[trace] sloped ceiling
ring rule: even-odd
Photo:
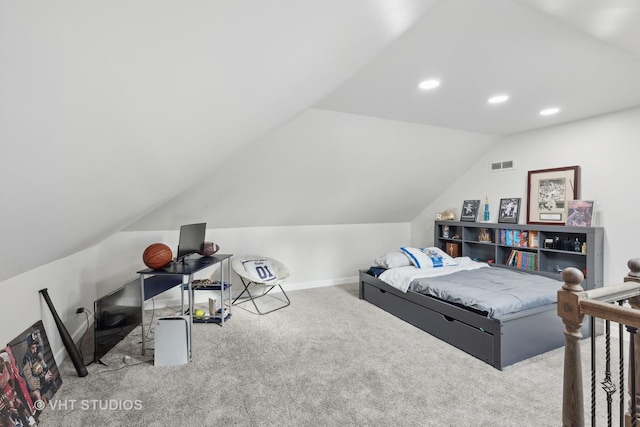
[[[515,0],[383,0],[323,1],[269,0],[224,1],[218,0],[95,2],[61,0],[0,3],[0,175],[3,206],[0,223],[0,281],[92,245],[120,229],[167,229],[191,219],[206,220],[211,227],[408,221],[431,201],[455,173],[453,165],[463,168],[499,137],[640,105],[640,90],[635,78],[640,72],[639,4],[633,0],[603,0],[598,2]],[[488,109],[485,98],[505,90],[512,96],[508,103]],[[438,77],[443,84],[428,94],[417,89],[420,79]],[[445,172],[437,153],[445,143],[456,159]],[[561,108],[561,114],[540,118],[538,109],[553,105]],[[418,163],[421,158],[444,174],[427,176]],[[393,203],[374,203],[383,194]]]
[[[12,276],[93,245],[205,178],[219,163],[302,112],[372,59],[383,47],[408,28],[434,2],[414,0],[372,0],[338,1],[256,0],[234,1],[212,0],[136,0],[116,2],[88,2],[80,0],[9,2],[0,3],[0,138],[3,146],[0,161],[2,211],[0,225],[0,281]]]
[[[640,70],[640,3],[629,0],[604,1],[538,0],[496,0],[486,1],[448,0],[440,2],[401,38],[387,48],[370,63],[318,104],[318,108],[499,135],[509,135],[595,116],[640,105],[640,85],[636,83]],[[424,79],[439,79],[441,85],[432,91],[421,91],[416,87]],[[510,95],[505,104],[487,105],[488,98],[500,94]],[[540,116],[538,112],[548,107],[557,107],[561,112],[552,116]]]

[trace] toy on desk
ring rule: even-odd
[[[167,266],[171,263],[173,257],[171,249],[167,245],[160,243],[154,243],[146,248],[143,254],[143,261],[146,266],[153,269],[161,269]]]
[[[202,248],[198,253],[199,254],[203,256],[210,256],[214,254],[219,251],[220,247],[216,244],[212,242],[204,242]]]

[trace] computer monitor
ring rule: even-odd
[[[201,251],[205,240],[206,228],[206,223],[199,223],[195,224],[183,225],[180,228],[180,234],[176,260],[179,261],[183,260],[190,255]]]

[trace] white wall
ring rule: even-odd
[[[239,255],[263,255],[273,257],[281,261],[289,268],[291,276],[284,288],[288,290],[356,282],[359,268],[368,267],[374,258],[391,247],[398,247],[410,241],[410,223],[392,223],[388,224],[325,225],[312,226],[267,227],[208,229],[206,239],[217,243],[221,248],[219,253]],[[104,294],[116,283],[123,283],[138,270],[145,268],[140,255],[149,244],[157,242],[168,244],[175,253],[178,239],[178,231],[154,231],[120,232],[103,242],[98,248],[99,258],[110,257],[114,264],[98,264],[98,294]],[[176,303],[181,299],[177,291],[156,298],[156,306]],[[204,270],[196,278],[218,278],[218,267]],[[233,275],[234,292],[240,292],[241,285],[237,277]],[[203,292],[195,298],[207,299]]]
[[[128,231],[177,229],[180,225],[202,220],[217,228],[306,225],[313,224],[356,224],[409,222],[441,191],[440,182],[449,180],[459,175],[459,170],[468,168],[477,156],[489,149],[498,140],[496,136],[438,127],[322,110],[311,109],[239,153],[218,167],[210,167],[210,175],[199,184],[159,207],[129,226]],[[456,154],[450,159],[438,154],[450,146],[456,147]]]
[[[26,272],[0,283],[3,296],[0,300],[1,325],[0,330],[0,342],[3,346],[15,338],[38,320],[42,320],[50,343],[58,361],[63,354],[64,347],[50,310],[38,290],[46,288],[56,310],[71,335],[79,338],[86,329],[87,323],[85,314],[75,314],[76,308],[81,307],[92,309],[96,293],[96,248],[94,247],[77,253],[57,261]]]
[[[639,177],[638,164],[640,157],[640,108],[532,132],[506,137],[493,146],[476,164],[448,186],[412,223],[412,244],[433,244],[433,223],[435,214],[446,209],[455,209],[458,219],[463,200],[489,197],[492,222],[496,222],[499,198],[522,197],[520,223],[526,223],[527,172],[533,170],[576,165],[581,166],[580,183],[580,199],[596,200],[596,225],[605,228],[604,262],[604,285],[621,283],[624,276],[628,271],[626,264],[629,258],[640,257],[638,218],[634,214],[640,211],[640,199],[634,196]],[[515,160],[516,170],[489,173],[489,162]]]
[[[148,245],[158,242],[167,244],[175,251],[178,239],[178,230],[165,231],[149,231],[119,232],[94,247],[12,278],[0,283],[5,296],[0,301],[3,325],[0,329],[0,339],[7,343],[38,320],[42,319],[56,358],[60,362],[65,353],[59,335],[48,308],[37,291],[47,288],[59,315],[70,333],[77,341],[85,330],[86,317],[75,313],[76,307],[85,307],[93,311],[93,301],[125,283],[129,279],[136,276],[136,271],[146,268],[142,261],[142,253]],[[390,223],[382,224],[236,228],[207,230],[207,240],[216,242],[221,248],[220,253],[267,255],[279,259],[289,267],[292,276],[284,288],[288,290],[355,282],[360,268],[368,267],[374,258],[389,248],[404,245],[410,240],[410,223]],[[179,303],[181,294],[176,290],[155,298],[157,306]],[[209,277],[217,269],[206,269],[199,277]],[[195,298],[204,301],[208,296],[203,292]],[[234,289],[239,290],[242,284],[235,278]]]

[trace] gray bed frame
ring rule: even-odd
[[[442,340],[468,353],[500,370],[509,365],[563,346],[565,341],[563,323],[557,312],[557,304],[553,304],[526,310],[493,319],[435,298],[410,291],[404,293],[372,275],[368,274],[366,270],[360,270],[359,297]],[[588,337],[588,326],[582,335]],[[590,325],[586,319],[583,325]]]

